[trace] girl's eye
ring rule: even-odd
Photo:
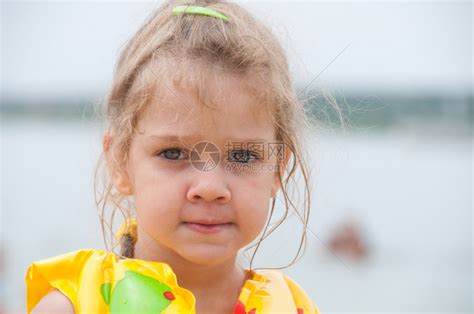
[[[259,155],[251,151],[245,150],[236,150],[234,151],[229,153],[229,161],[234,162],[241,162],[245,163],[251,161],[260,160]]]
[[[179,158],[180,156],[183,152],[181,149],[177,148],[169,148],[171,149],[167,149],[158,154],[159,156],[163,156],[165,159],[172,160],[177,160],[186,159],[186,155],[184,158]]]

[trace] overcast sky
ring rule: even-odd
[[[314,84],[328,86],[332,89],[346,91],[355,89],[372,90],[396,90],[423,91],[427,90],[466,91],[472,86],[472,5],[470,1],[430,2],[397,1],[393,2],[327,1],[282,2],[278,1],[237,1],[250,9],[274,29],[287,48],[295,81],[304,86],[322,71],[331,60],[347,46],[346,50],[324,71]],[[105,91],[111,80],[113,69],[119,50],[157,2],[139,2],[71,1],[57,2],[34,1],[22,2],[2,2],[2,59],[2,94],[7,97],[36,98],[48,98],[81,95],[99,95]]]

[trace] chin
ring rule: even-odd
[[[193,263],[204,266],[210,266],[220,264],[231,259],[235,260],[238,251],[233,252],[229,252],[228,248],[223,249],[215,245],[210,245],[198,244],[193,247],[187,250],[183,251],[180,255],[187,260]]]

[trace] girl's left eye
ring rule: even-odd
[[[234,151],[229,153],[229,161],[233,162],[233,161],[246,163],[247,162],[258,160],[260,159],[260,157],[257,153],[247,150],[236,150]]]
[[[179,158],[183,152],[184,151],[178,148],[171,148],[169,149],[164,150],[158,154],[158,156],[162,156],[166,159],[171,160],[177,160],[186,159],[186,155],[184,158]]]

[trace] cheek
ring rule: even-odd
[[[249,224],[249,229],[251,229],[253,234],[254,234],[254,237],[258,235],[261,232],[265,225],[269,212],[268,206],[265,206],[269,203],[264,203],[261,208],[255,208],[255,209],[251,214],[250,212],[248,216]]]
[[[263,203],[268,203],[268,201],[271,196],[271,192],[272,186],[274,182],[274,178],[275,174],[269,171],[259,171],[261,172],[248,173],[240,177],[238,185],[241,187],[241,192],[246,198],[251,199],[261,205]]]
[[[134,179],[135,187],[135,194],[134,194],[137,216],[145,226],[149,224],[148,230],[151,225],[155,229],[162,227],[167,227],[162,224],[172,225],[178,220],[182,206],[183,199],[182,198],[185,182],[182,181],[180,176],[173,176],[173,180],[169,180],[169,176],[160,172],[156,167],[146,167],[145,165],[136,170]]]
[[[243,241],[244,241],[243,245],[247,245],[256,239],[263,230],[265,226],[267,219],[269,211],[267,208],[266,203],[262,203],[260,207],[256,202],[254,206],[248,206],[248,210],[246,212],[242,212],[239,219],[239,225],[242,232]]]
[[[251,177],[246,178],[245,182],[239,184],[242,188],[240,192],[241,198],[238,206],[242,209],[239,212],[239,219],[241,222],[241,226],[245,228],[247,231],[248,236],[252,236],[254,238],[261,232],[265,225],[269,212],[271,189],[273,181],[273,173],[258,173],[260,174],[255,174]]]

